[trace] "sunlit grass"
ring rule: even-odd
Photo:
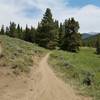
[[[93,48],[81,48],[80,52],[78,53],[73,53],[57,50],[56,50],[51,53],[49,63],[52,64],[52,65],[55,70],[53,71],[56,71],[58,76],[62,77],[65,81],[70,83],[71,81],[72,83],[73,84],[74,84],[79,87],[80,91],[85,92],[81,94],[89,95],[93,97],[97,100],[100,100],[100,56],[95,54],[95,49]],[[88,86],[85,84],[83,84],[85,79],[88,78],[86,77],[90,78],[91,82],[91,84],[92,85]]]
[[[13,38],[7,37],[9,36],[4,36],[0,35],[0,40],[2,43],[2,52],[3,50],[2,54],[3,56],[4,57],[0,58],[0,66],[4,67],[8,67],[15,70],[13,71],[16,72],[17,70],[23,72],[28,72],[30,71],[30,67],[33,66],[33,62],[32,57],[35,56],[41,56],[47,52],[48,51],[44,49],[39,47],[35,44],[34,44],[27,42],[24,41],[19,39]]]

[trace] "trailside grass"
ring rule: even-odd
[[[95,53],[95,49],[93,48],[80,48],[82,49],[78,52],[80,53],[73,53],[64,51],[56,50],[51,53],[49,60],[49,62],[52,66],[52,67],[58,76],[64,79],[64,81],[73,85],[78,88],[78,91],[79,89],[81,95],[84,95],[93,97],[94,100],[100,100],[100,55],[96,55]],[[88,85],[88,81],[90,82]]]
[[[0,57],[0,67],[4,67],[7,68],[5,67],[12,69],[13,71],[13,73],[17,74],[21,72],[30,72],[31,65],[32,67],[33,65],[33,60],[35,56],[41,57],[42,56],[45,54],[46,54],[47,50],[40,47],[35,44],[34,44],[27,42],[24,41],[19,39],[13,38],[6,36],[0,35],[0,39],[1,43],[2,53]]]

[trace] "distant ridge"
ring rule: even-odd
[[[87,33],[83,33],[82,35],[82,39],[85,39],[92,36],[91,34]]]
[[[91,40],[98,39],[96,38],[100,36],[100,33],[99,33],[95,35],[90,35],[90,36],[84,39],[85,40]]]
[[[97,33],[99,34],[89,36],[89,37],[83,39],[83,43],[86,45],[95,47],[96,41],[99,36],[100,38],[100,33]]]
[[[88,33],[83,33],[82,35],[82,39],[85,39],[90,37],[93,36],[97,35],[99,32],[98,33],[96,32],[90,32]]]

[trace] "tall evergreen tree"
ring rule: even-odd
[[[62,40],[64,36],[64,26],[61,22],[60,24],[59,31],[59,36],[58,34],[59,40],[58,42],[60,48],[62,41]]]
[[[55,20],[54,24],[55,22],[55,28],[58,29],[59,29],[59,21],[57,20]]]
[[[17,33],[17,38],[23,39],[23,36],[22,29],[18,23],[16,31]]]
[[[54,23],[55,25],[55,32],[57,44],[58,47],[59,45],[59,21],[57,20],[56,19]]]
[[[16,24],[14,22],[10,22],[9,31],[9,36],[14,37],[18,36],[17,35],[16,28]]]
[[[30,35],[29,37],[30,32],[30,28],[29,30],[28,25],[26,25],[26,27],[24,31],[24,40],[26,41],[30,41]]]
[[[20,33],[21,32],[21,28],[19,24],[18,24],[17,28],[17,32]]]
[[[99,54],[100,54],[100,37],[98,37],[96,43],[96,53]]]
[[[56,40],[57,36],[56,38],[57,34],[56,33],[54,19],[53,21],[51,10],[48,8],[47,8],[42,20],[41,23],[39,23],[37,31],[38,31],[37,38],[37,42],[40,46],[50,49],[54,49],[57,43],[57,38]]]
[[[37,30],[33,27],[31,27],[30,34],[31,32],[30,36],[31,34],[31,41],[32,43],[36,43],[36,40],[37,36],[36,38]]]
[[[0,34],[4,35],[5,33],[4,29],[4,25],[2,25],[1,29]]]
[[[31,29],[27,27],[29,26],[26,25],[26,28],[24,32],[24,40],[30,42],[35,43],[36,36],[36,32],[35,28],[31,27]]]
[[[72,18],[68,20],[65,20],[64,26],[65,28],[65,34],[62,40],[62,44],[61,47],[63,50],[67,50],[73,52],[77,52],[79,50],[80,42],[81,38],[79,32],[78,34],[79,27],[79,23],[78,22],[73,19],[75,18]]]
[[[6,33],[4,34],[9,35],[9,27],[6,27]]]

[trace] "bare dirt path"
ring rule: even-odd
[[[38,83],[39,84],[36,84],[35,88],[35,92],[34,96],[35,96],[34,100],[91,100],[88,98],[84,98],[80,96],[78,96],[76,95],[74,90],[73,90],[71,86],[67,85],[62,81],[58,78],[56,76],[50,68],[47,62],[49,54],[47,54],[41,61],[39,65],[39,73],[41,74],[39,74],[41,78],[40,79]]]
[[[0,42],[0,56],[2,54],[2,50],[1,41]]]
[[[15,79],[9,77],[6,79],[5,80],[4,75],[1,74],[4,82],[1,82],[0,85],[0,100],[91,100],[90,98],[78,96],[75,92],[70,85],[65,84],[63,81],[56,77],[56,76],[49,66],[47,62],[49,55],[48,53],[40,62],[38,68],[34,69],[34,66],[32,69],[30,76],[27,78],[23,78],[25,77],[19,78],[19,77]]]

